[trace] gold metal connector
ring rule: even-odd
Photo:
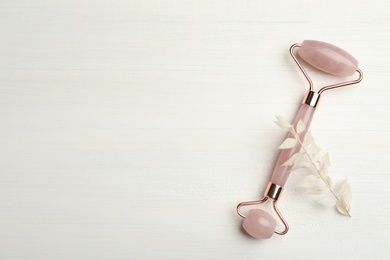
[[[318,104],[320,99],[320,94],[311,90],[308,90],[306,94],[302,103],[305,104],[306,104],[315,108]]]
[[[275,183],[269,182],[265,191],[264,196],[265,196],[272,199],[276,201],[280,196],[282,192],[283,188]]]

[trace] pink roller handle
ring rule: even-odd
[[[278,185],[282,187],[284,186],[289,176],[292,166],[282,166],[292,155],[300,151],[301,147],[298,143],[296,146],[290,149],[285,149],[281,151],[278,159],[275,166],[270,182]],[[300,137],[304,137],[308,130],[315,112],[315,107],[306,104],[302,104],[299,110],[293,124],[295,128],[298,123],[300,119],[305,126],[305,130],[301,133],[300,132]],[[290,133],[287,137],[293,137]]]

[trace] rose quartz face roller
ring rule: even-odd
[[[304,98],[301,106],[294,120],[293,124],[295,128],[300,120],[305,124],[305,130],[299,135],[302,139],[308,130],[322,93],[328,90],[358,83],[362,80],[363,74],[361,70],[357,68],[358,62],[355,58],[345,51],[336,46],[324,42],[311,40],[306,40],[299,44],[295,44],[290,47],[290,54],[309,83],[309,89]],[[238,203],[237,212],[243,219],[243,229],[250,235],[256,238],[269,238],[275,233],[281,235],[286,234],[289,229],[288,224],[281,214],[277,207],[277,202],[290,173],[292,166],[282,166],[291,156],[299,151],[302,148],[298,145],[290,149],[285,149],[281,151],[278,158],[271,178],[264,192],[264,196],[261,200]],[[342,76],[351,76],[357,72],[359,76],[356,80],[347,81],[322,87],[317,93],[313,89],[313,83],[305,70],[295,55],[295,48],[299,48],[298,52],[298,56],[312,66],[322,71],[333,75]],[[268,199],[272,199],[275,212],[284,226],[283,230],[276,230],[277,222],[270,214],[263,210],[259,209],[251,209],[244,215],[241,211],[241,207],[265,203]]]

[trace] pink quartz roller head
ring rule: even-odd
[[[325,72],[333,75],[346,76],[350,76],[354,74],[357,70],[358,62],[354,57],[345,51],[338,47],[324,42],[309,40],[304,40],[301,45],[298,53],[301,58],[314,67]]]
[[[290,54],[309,83],[309,89],[306,94],[294,121],[293,125],[296,126],[300,120],[306,126],[305,131],[299,134],[302,139],[308,130],[310,125],[320,98],[322,93],[328,90],[358,83],[363,79],[363,72],[358,68],[358,61],[351,55],[339,47],[324,42],[311,40],[306,40],[299,44],[293,44],[290,49]],[[250,235],[256,238],[270,238],[275,233],[282,235],[286,234],[289,228],[287,223],[276,206],[291,170],[291,166],[283,166],[285,161],[302,148],[298,145],[290,149],[285,149],[281,151],[278,158],[271,178],[264,192],[264,197],[260,200],[244,202],[237,205],[237,213],[244,218],[243,225],[244,230]],[[313,82],[300,62],[295,54],[295,48],[299,48],[298,52],[298,56],[312,66],[326,73],[338,76],[352,76],[357,72],[359,75],[357,79],[353,80],[325,86],[320,88],[318,92],[313,90]],[[245,214],[241,213],[241,208],[247,206],[265,203],[268,199],[273,199],[273,208],[277,216],[281,221],[284,227],[284,230],[276,230],[277,223],[273,217],[266,211],[259,209],[251,209]]]

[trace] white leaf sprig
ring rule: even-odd
[[[279,149],[289,149],[295,147],[297,145],[298,141],[296,138],[289,138],[285,139],[283,143],[279,146]]]
[[[283,166],[290,167],[290,171],[294,171],[301,168],[308,168],[314,170],[311,174],[304,177],[299,183],[301,187],[306,189],[306,193],[320,194],[327,190],[331,196],[322,199],[317,202],[320,204],[329,207],[334,207],[342,214],[351,217],[350,211],[351,209],[352,195],[351,188],[347,180],[344,180],[337,191],[335,189],[332,181],[328,174],[328,170],[330,163],[329,154],[327,153],[321,156],[321,149],[315,142],[310,132],[307,132],[302,141],[300,134],[302,135],[306,129],[306,127],[300,119],[295,127],[282,117],[277,115],[277,121],[274,122],[282,129],[290,133],[288,136],[279,147],[279,149],[290,149],[296,147],[297,145],[301,147],[298,151],[290,156],[282,165]]]

